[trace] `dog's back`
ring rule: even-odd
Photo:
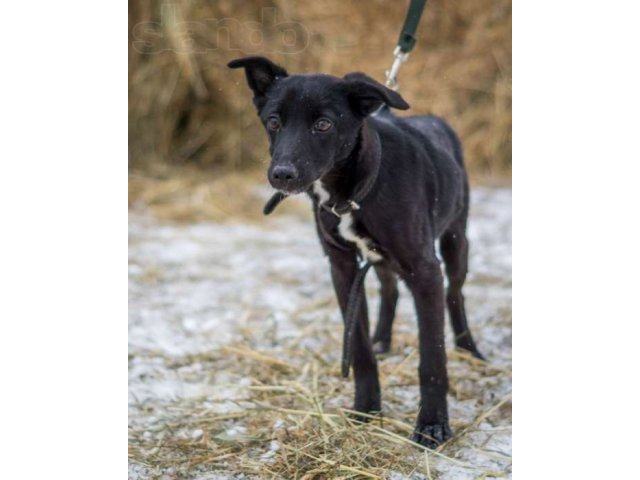
[[[411,190],[414,194],[424,193],[427,208],[432,214],[436,237],[440,234],[454,218],[465,214],[468,207],[468,182],[464,164],[461,144],[451,127],[441,118],[434,116],[420,116],[398,117],[394,115],[386,108],[382,108],[378,114],[372,117],[377,131],[388,140],[382,144],[392,147],[385,149],[382,168],[393,170],[393,176],[406,175],[406,182],[421,180],[426,182],[424,188]],[[416,198],[418,202],[422,199]]]
[[[451,127],[442,119],[438,117],[429,115],[431,116],[419,116],[401,117],[400,120],[414,128],[424,135],[429,142],[439,151],[440,155],[451,155],[460,166],[464,166],[461,144],[457,136]]]

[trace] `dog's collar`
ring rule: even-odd
[[[381,145],[378,133],[365,123],[361,131],[360,146],[357,156],[356,176],[362,177],[355,186],[351,195],[347,200],[336,202],[332,204],[328,202],[321,204],[321,207],[339,217],[360,209],[360,204],[370,192],[378,177],[381,160]]]
[[[338,217],[340,217],[345,214],[355,210],[360,210],[360,205],[353,200],[348,200],[342,207],[338,207],[338,204],[334,204],[330,209],[331,213],[332,213]]]

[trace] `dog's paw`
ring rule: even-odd
[[[481,354],[475,345],[469,345],[465,343],[466,344],[459,344],[458,343],[457,348],[465,352],[470,354],[471,356],[475,358],[486,362],[486,358]]]
[[[426,424],[418,424],[415,429],[411,439],[414,442],[431,449],[435,449],[451,437],[451,431],[449,425],[446,423]]]
[[[368,401],[364,403],[360,403],[356,401],[353,407],[353,412],[350,412],[348,416],[350,419],[360,423],[367,423],[376,418],[381,417],[381,406],[380,401],[375,399],[372,401]]]
[[[379,410],[372,410],[367,412],[359,412],[357,411],[348,413],[348,418],[353,421],[357,423],[368,423],[382,418],[382,412]]]
[[[390,349],[390,342],[388,341],[384,341],[380,340],[376,341],[374,340],[372,348],[375,355],[383,355],[389,353]]]
[[[469,353],[475,358],[482,361],[486,362],[486,358],[476,349],[472,349],[474,350],[468,350]]]
[[[477,349],[471,352],[472,356],[478,359],[486,362],[487,360]]]

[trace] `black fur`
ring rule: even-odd
[[[444,310],[446,301],[456,338],[456,345],[481,358],[468,328],[461,290],[467,273],[468,244],[465,233],[469,204],[469,190],[460,144],[455,134],[443,120],[433,116],[395,117],[388,108],[409,109],[408,105],[400,95],[361,73],[354,73],[341,78],[325,75],[288,75],[284,69],[261,57],[249,57],[231,62],[230,68],[244,67],[258,113],[268,132],[272,161],[268,172],[270,184],[286,194],[307,192],[314,201],[316,222],[321,243],[330,260],[332,279],[343,316],[347,305],[349,291],[358,268],[358,251],[355,244],[344,239],[338,231],[339,218],[328,209],[319,208],[320,198],[313,190],[312,185],[319,180],[330,195],[329,204],[341,204],[363,191],[358,210],[351,210],[354,232],[369,239],[369,248],[384,258],[374,266],[381,283],[381,305],[378,324],[372,341],[369,337],[369,326],[366,301],[361,304],[353,345],[353,364],[356,390],[354,409],[363,412],[377,412],[381,410],[380,389],[375,354],[388,351],[391,344],[391,331],[398,296],[397,277],[403,278],[413,295],[418,319],[420,356],[419,373],[422,397],[413,440],[433,448],[450,437],[446,397],[448,387],[444,333]],[[440,239],[440,250],[449,284],[445,295],[440,264],[435,251],[436,239]]]

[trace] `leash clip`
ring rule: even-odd
[[[386,86],[394,91],[398,89],[399,85],[397,80],[397,76],[401,65],[408,59],[409,52],[403,52],[399,45],[395,47],[394,54],[394,61],[390,70],[385,71],[386,77]]]

